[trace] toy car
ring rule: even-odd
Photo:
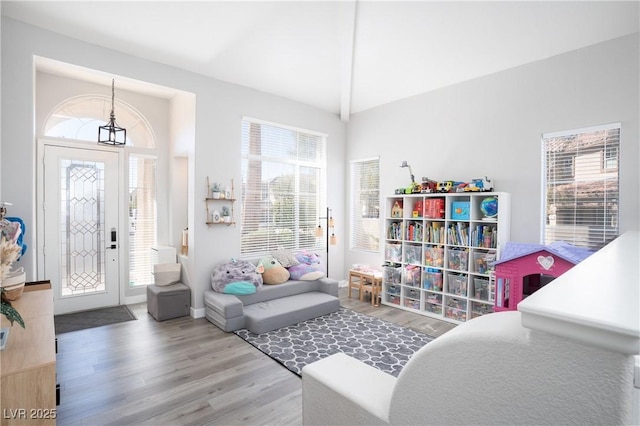
[[[490,185],[491,181],[485,175],[485,178],[473,179],[464,189],[465,192],[489,192],[493,191],[493,187]]]
[[[445,193],[446,192],[450,192],[453,186],[453,181],[443,181],[437,183],[437,192]]]
[[[431,193],[436,192],[437,188],[437,182],[429,179],[426,177],[422,177],[422,182],[420,186],[420,192],[423,193]]]

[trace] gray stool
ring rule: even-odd
[[[190,288],[179,282],[174,284],[164,286],[152,285],[147,286],[147,309],[149,313],[155,320],[160,321],[189,315],[190,303]]]

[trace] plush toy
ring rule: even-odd
[[[214,291],[222,293],[240,295],[252,294],[262,287],[263,281],[262,276],[256,266],[245,260],[233,259],[223,262],[216,266],[213,271],[211,277],[211,284]]]
[[[258,264],[258,269],[262,268],[263,271],[262,274],[263,283],[269,285],[281,284],[289,280],[290,274],[288,270],[280,264],[281,263],[272,256],[268,256],[261,259]]]
[[[288,269],[292,280],[307,280],[312,281],[321,278],[325,276],[320,258],[316,253],[304,251],[295,255],[300,264],[293,266]]]

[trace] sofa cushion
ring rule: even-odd
[[[313,291],[305,293],[270,300],[249,305],[244,307],[245,323],[245,327],[253,333],[258,334],[263,333],[311,319],[334,312],[340,309],[339,299],[335,297],[322,292]]]
[[[211,290],[206,290],[204,293],[204,302],[206,309],[214,312],[219,316],[226,319],[243,316],[243,305],[239,298],[233,295],[218,293]]]
[[[303,293],[311,291],[320,291],[319,285],[319,281],[302,281],[291,280],[276,286],[263,286],[256,293],[248,295],[242,295],[236,296],[242,303],[245,307],[252,304],[275,299]]]

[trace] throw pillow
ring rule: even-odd
[[[288,268],[299,264],[299,262],[294,254],[289,251],[284,249],[280,249],[272,253],[272,255],[283,267]]]
[[[299,264],[288,268],[292,280],[307,280],[312,281],[321,278],[325,276],[324,269],[321,263],[320,258],[316,253],[308,252],[301,252],[296,255]]]
[[[211,285],[213,290],[220,293],[235,292],[231,294],[248,294],[254,293],[263,286],[262,276],[254,265],[245,260],[237,259],[232,258],[217,265],[214,269],[211,276]],[[244,283],[249,283],[254,287],[253,292],[248,286]],[[227,286],[231,286],[227,292],[225,290]]]
[[[269,256],[260,260],[258,264],[258,270],[262,267],[263,271],[262,273],[263,283],[268,285],[272,285],[279,284],[286,282],[290,278],[290,274],[288,270],[282,266],[278,260],[275,257]]]
[[[236,282],[228,284],[224,287],[223,293],[228,294],[239,295],[243,295],[252,294],[257,292],[257,288],[250,282],[242,281],[238,281],[240,282]]]

